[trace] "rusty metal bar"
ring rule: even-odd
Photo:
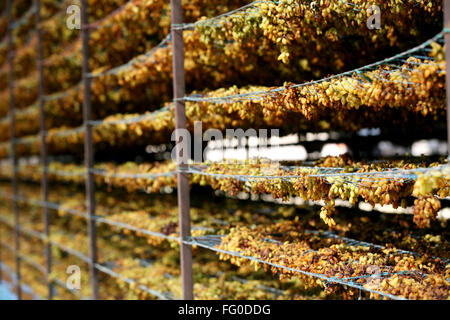
[[[90,266],[92,297],[93,300],[98,300],[99,296],[98,271],[96,267],[97,261],[97,248],[96,235],[95,212],[95,193],[94,176],[91,170],[94,166],[94,152],[92,134],[92,125],[89,123],[92,119],[91,100],[91,80],[89,76],[90,71],[89,60],[89,43],[90,33],[87,8],[88,0],[81,0],[81,15],[82,47],[83,62],[82,63],[83,89],[83,117],[85,129],[84,152],[86,171],[86,192],[87,212],[89,216],[88,221],[88,229],[90,253]]]
[[[40,133],[41,147],[40,152],[42,172],[41,185],[42,201],[48,202],[48,195],[49,191],[48,182],[48,161],[46,139],[46,123],[45,112],[44,89],[44,74],[42,40],[42,31],[40,27],[41,17],[41,4],[40,0],[35,0],[36,8],[36,28],[38,42],[37,43],[37,64],[39,77],[38,88],[38,100],[40,116]],[[44,252],[46,259],[46,263],[45,268],[48,287],[48,298],[50,301],[53,297],[53,286],[50,278],[52,261],[51,252],[51,244],[47,242],[44,248]],[[42,212],[44,228],[44,234],[49,238],[50,232],[50,220],[48,207],[44,206],[42,208]]]
[[[21,291],[20,255],[20,228],[18,198],[18,161],[15,148],[16,125],[15,108],[14,83],[14,47],[12,29],[12,0],[8,0],[7,3],[8,31],[7,38],[8,36],[8,51],[9,75],[10,111],[10,139],[11,143],[10,152],[13,168],[12,186],[13,190],[14,233],[14,239],[15,247],[14,251],[16,264],[16,276],[17,280],[16,284],[17,296],[20,301],[22,296]]]
[[[181,130],[186,128],[186,120],[185,103],[183,99],[185,95],[184,53],[183,31],[178,28],[174,28],[174,25],[181,25],[183,20],[181,0],[171,0],[171,10],[172,28],[171,33],[172,37],[173,63],[173,92],[175,104],[176,139],[177,145],[181,140]],[[180,236],[182,240],[187,240],[190,236],[190,202],[189,179],[188,174],[185,169],[187,164],[182,162],[179,150],[177,154],[178,171],[177,175],[178,187],[178,202],[179,214]],[[192,262],[192,248],[190,245],[180,242],[180,257],[183,299],[188,300],[193,300],[193,285]]]
[[[444,0],[444,27],[445,33],[444,31],[445,46],[446,68],[446,85],[447,107],[447,154],[450,158],[450,0]]]

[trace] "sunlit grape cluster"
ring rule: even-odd
[[[243,227],[231,228],[229,234],[223,238],[218,248],[227,251],[233,252],[245,257],[254,257],[263,261],[259,262],[225,253],[220,253],[221,258],[237,265],[248,264],[253,265],[257,271],[262,266],[266,271],[270,270],[275,274],[279,273],[282,278],[299,277],[305,282],[313,286],[321,284],[331,291],[340,288],[335,286],[327,286],[326,281],[316,279],[287,268],[339,278],[354,277],[356,282],[370,289],[394,294],[413,299],[448,299],[450,292],[447,278],[449,271],[441,261],[427,258],[398,253],[395,248],[376,249],[370,247],[350,245],[329,239],[324,240],[304,235],[301,229],[293,223],[282,222],[270,226],[253,228]],[[383,273],[388,272],[388,276],[379,280],[368,280],[364,277],[358,280],[358,276],[363,276]],[[403,271],[412,271],[412,273],[400,275],[394,273]],[[279,267],[270,266],[263,262],[273,263]],[[351,288],[347,294],[352,295]]]

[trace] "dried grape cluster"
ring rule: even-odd
[[[15,82],[14,90],[15,100],[15,106],[19,109],[24,108],[32,104],[36,101],[38,93],[37,90],[37,71]],[[4,116],[9,113],[9,106],[10,98],[9,91],[7,90],[0,93],[0,114]]]
[[[396,237],[394,232],[390,238],[381,238],[380,242],[389,241],[391,245],[382,250],[373,248],[348,246],[335,239],[324,240],[321,235],[313,236],[304,232],[305,227],[314,225],[311,220],[303,219],[285,220],[293,214],[293,210],[281,207],[277,208],[280,215],[255,214],[250,211],[255,208],[251,205],[248,210],[237,210],[232,216],[228,211],[233,206],[226,206],[226,210],[221,209],[213,211],[207,207],[199,211],[193,208],[194,230],[198,220],[203,227],[215,228],[226,235],[222,241],[222,248],[231,249],[237,238],[246,239],[236,243],[245,243],[245,250],[238,250],[243,254],[251,253],[254,257],[262,253],[261,258],[265,259],[267,250],[275,253],[268,256],[276,262],[279,253],[291,253],[291,249],[299,255],[307,248],[320,252],[303,255],[304,259],[311,259],[314,263],[309,267],[315,269],[317,265],[330,269],[329,276],[341,272],[345,275],[367,273],[377,267],[387,272],[394,272],[417,269],[419,274],[414,276],[402,275],[393,275],[379,281],[367,281],[361,283],[374,289],[411,298],[422,298],[439,299],[446,298],[448,285],[442,279],[442,262],[425,254],[419,258],[409,255],[399,253],[391,246],[404,245],[406,237]],[[99,243],[102,261],[114,261],[114,270],[145,285],[155,285],[153,279],[163,272],[170,272],[171,267],[156,263],[155,270],[148,264],[141,265],[138,259],[124,259],[122,250],[127,248],[139,256],[145,254],[145,243],[161,246],[161,242],[149,242],[150,238],[138,232],[134,233],[135,237],[131,237],[129,231],[127,238],[107,235],[119,231],[103,223],[99,228],[100,234],[110,240]],[[167,201],[156,202],[145,197],[138,198],[134,195],[119,197],[101,192],[97,194],[98,214],[103,217],[148,230],[156,230],[169,221],[162,214],[161,207],[167,208]],[[84,193],[75,193],[71,189],[60,188],[50,193],[50,201],[60,203],[59,217],[52,228],[52,240],[87,254],[87,240],[85,232],[79,233],[83,228],[83,219],[75,219],[64,212],[68,209],[85,211]],[[202,271],[201,276],[207,278],[197,284],[196,295],[200,298],[272,297],[267,292],[252,290],[252,295],[248,296],[243,289],[248,288],[257,288],[259,284],[251,281],[244,284],[225,278],[216,280],[217,286],[211,283],[206,271]],[[42,230],[42,226],[39,222],[41,213],[39,207],[21,204],[21,212],[29,212],[21,218],[25,228]],[[283,277],[293,277],[301,283],[302,288],[314,288],[325,283],[292,273],[280,271]],[[125,289],[127,298],[150,298],[149,294],[136,287],[117,283],[120,288]],[[354,298],[357,291],[341,290],[334,286],[327,285],[326,296],[334,295],[343,298]],[[162,281],[151,288],[164,293],[164,286],[169,286],[175,296],[178,292],[172,284],[180,280]],[[27,192],[25,198],[31,200],[39,194],[39,188],[30,186],[20,186],[21,192]],[[350,160],[328,158],[321,161],[322,165],[351,163]],[[446,245],[440,236],[431,235],[423,237],[440,246]],[[177,208],[174,201],[170,210],[165,209],[169,217],[173,217],[172,224],[176,223]],[[353,227],[359,232],[359,237],[368,235],[363,226],[367,221],[361,221],[362,225]],[[110,288],[110,281],[106,293],[117,297],[121,296]],[[54,254],[60,258],[66,257],[58,248]],[[141,247],[135,245],[138,238],[145,239]],[[297,263],[297,256],[291,255],[296,267],[304,265]],[[8,208],[2,207],[2,212],[12,212],[12,205]],[[348,259],[358,261],[357,265],[350,263],[352,270],[348,265]],[[342,232],[349,232],[350,227],[342,227]],[[223,229],[223,222],[228,222],[230,227]],[[158,219],[154,223],[150,217],[152,214]],[[278,296],[288,300],[292,295]],[[202,236],[204,232],[194,233],[193,236]],[[296,298],[312,298],[296,294]],[[256,253],[251,251],[255,242]],[[280,220],[272,220],[276,217],[285,217]],[[344,260],[336,265],[336,259]],[[267,244],[280,243],[273,247]],[[325,267],[332,262],[334,267]],[[11,225],[14,217],[10,214]],[[266,237],[275,241],[267,242]],[[11,190],[8,184],[5,190]],[[421,271],[428,276],[420,275]],[[232,263],[240,264],[237,260]],[[121,249],[117,251],[119,244]]]
[[[36,59],[35,55],[36,53],[37,39],[38,38],[34,37],[29,40],[29,45],[19,48],[16,52],[14,58],[14,78],[19,79],[25,77],[36,70]],[[5,63],[0,69],[0,91],[4,91],[8,88],[9,72],[9,65]]]
[[[275,168],[266,162],[256,163],[228,163],[212,164],[206,167],[203,174],[194,174],[192,179],[193,183],[210,186],[230,194],[236,194],[243,191],[253,194],[271,194],[273,198],[286,200],[291,197],[300,197],[306,200],[325,200],[325,205],[321,211],[321,217],[332,227],[335,223],[331,217],[334,210],[334,199],[348,200],[353,205],[361,198],[371,204],[390,205],[396,208],[401,206],[405,208],[407,198],[414,195],[415,182],[404,177],[378,178],[370,176],[357,175],[343,179],[338,176],[334,177],[330,175],[315,177],[320,172],[318,167],[291,169],[281,167]],[[440,202],[436,195],[444,195],[448,190],[450,174],[447,169],[441,170],[435,170],[440,173],[437,186],[425,187],[432,190],[427,194],[428,205],[423,203],[423,198],[418,197],[414,212],[416,223],[420,226],[424,227],[429,225],[430,220],[435,219],[437,212],[440,208]],[[340,173],[358,173],[389,172],[389,169],[396,165],[395,161],[391,164],[388,160],[385,164],[348,166]],[[417,164],[400,162],[400,168],[409,169],[420,168]],[[248,178],[244,180],[239,179],[234,176],[243,176]],[[417,184],[425,183],[420,179]],[[431,170],[430,176],[436,176]],[[436,163],[430,165],[435,167]]]
[[[145,191],[149,193],[157,193],[168,187],[176,187],[176,175],[175,177],[176,164],[172,162],[135,164],[137,163],[130,162],[120,165],[115,165],[111,163],[96,164],[95,169],[99,171],[95,176],[95,181],[98,186],[103,186],[119,188],[124,188],[129,192],[133,192],[138,190]],[[55,162],[51,162],[48,167],[48,177],[49,181],[62,182],[83,185],[85,177],[85,167],[74,164],[66,164]],[[42,168],[33,164],[22,164],[20,167],[19,177],[26,181],[30,181],[39,182],[42,176]],[[0,174],[2,178],[11,178],[11,166],[2,166],[3,170]],[[174,174],[161,175],[171,171]]]
[[[206,263],[194,263],[193,267],[196,277],[194,287],[194,293],[195,299],[220,300],[242,300],[265,299],[285,299],[302,298],[317,299],[321,295],[303,297],[299,294],[300,290],[294,286],[284,281],[280,283],[288,290],[279,290],[279,293],[266,289],[278,284],[277,281],[257,280],[250,280],[242,281],[236,276],[237,272],[230,270],[226,270],[226,266],[213,260]],[[124,259],[117,262],[116,268],[121,273],[150,288],[155,288],[158,292],[166,293],[169,297],[173,297],[177,298],[181,296],[181,280],[179,266],[173,267],[167,263],[159,263],[143,264],[141,260]],[[123,284],[123,286],[127,286],[134,290],[128,291],[130,296],[135,299],[146,299],[150,294],[132,285]],[[206,256],[201,258],[206,260]],[[293,295],[297,292],[297,296]]]
[[[233,10],[249,3],[241,0],[182,0],[185,25],[170,25],[171,5],[164,0],[89,0],[91,89],[93,141],[97,155],[167,142],[176,126],[172,98],[172,44],[169,35],[171,27],[184,29],[186,89],[193,94],[186,99],[187,130],[193,131],[195,121],[202,121],[203,129],[254,128],[278,128],[283,133],[342,131],[353,134],[362,128],[421,127],[431,130],[445,118],[445,60],[441,38],[423,42],[441,30],[442,1],[383,1],[380,5],[385,23],[368,33],[366,25],[374,1],[295,0],[257,1],[241,10]],[[402,160],[359,161],[344,156],[323,158],[311,164],[293,162],[283,165],[258,159],[236,162],[189,164],[190,187],[202,191],[201,197],[193,199],[190,214],[192,229],[189,241],[195,254],[194,294],[197,299],[334,299],[385,298],[387,294],[410,299],[450,299],[449,247],[447,221],[436,217],[450,195],[450,171],[445,159],[406,158]],[[99,265],[129,279],[128,283],[100,271],[100,295],[105,299],[131,299],[180,298],[181,292],[179,217],[177,203],[172,193],[177,186],[177,165],[172,161],[145,163],[98,163],[92,168],[96,183],[95,212]],[[66,279],[66,265],[81,265],[83,272],[81,296],[91,296],[88,264],[89,246],[85,185],[86,167],[64,160],[48,163],[49,203],[41,202],[42,166],[22,158],[18,166],[19,198],[14,196],[10,181],[16,168],[0,164],[0,233],[6,235],[4,245],[13,247],[14,232],[20,232],[20,253],[45,266],[44,244],[52,243],[52,281]],[[84,99],[81,78],[82,50],[80,32],[66,27],[66,6],[80,2],[41,0],[44,69],[45,142],[50,155],[81,155],[85,142],[82,109]],[[38,92],[36,18],[30,0],[13,1],[13,70],[7,65],[8,43],[3,39],[0,50],[0,160],[10,156],[12,146],[19,157],[40,154]],[[24,279],[41,296],[48,294],[44,276],[24,258]],[[11,144],[8,83],[10,70],[14,76],[14,94],[16,113],[15,141]],[[361,212],[356,204],[375,207],[392,206],[414,214],[391,216]],[[244,202],[216,197],[223,194],[240,198],[277,200],[277,204]],[[46,230],[42,217],[42,206],[50,208],[50,237],[35,235]],[[16,257],[1,250],[1,262],[13,267]],[[73,299],[73,293],[57,289],[56,299]],[[9,26],[4,14],[0,16],[0,35]],[[203,192],[212,194],[216,203],[205,203]],[[14,208],[20,211],[20,229],[15,224]],[[422,45],[401,55],[414,44]],[[358,70],[324,78],[354,68]],[[158,291],[160,295],[149,292],[142,286]],[[289,199],[297,205],[282,205]],[[4,10],[5,1],[0,1],[0,11]]]
[[[439,198],[448,197],[450,185],[448,168],[437,167],[443,162],[419,162],[400,160],[394,160],[370,164],[354,161],[343,156],[323,158],[315,167],[288,168],[283,166],[275,167],[270,163],[264,161],[213,163],[205,165],[206,169],[201,173],[192,173],[191,183],[203,186],[209,186],[233,195],[243,191],[253,194],[270,194],[276,199],[286,200],[292,197],[300,197],[305,200],[325,201],[319,216],[330,226],[336,226],[332,216],[335,210],[335,199],[345,200],[354,205],[361,199],[373,205],[391,205],[395,208],[401,207],[406,208],[408,197],[416,197],[414,204],[414,222],[421,227],[429,227],[431,221],[436,219],[441,204]],[[112,163],[97,164],[95,168],[99,173],[95,175],[95,181],[100,186],[105,185],[118,188],[124,188],[129,192],[140,190],[156,193],[176,187],[176,164],[170,160],[166,162],[151,164],[147,163],[137,164],[130,162],[118,166]],[[82,185],[84,183],[85,167],[72,164],[50,163],[49,168],[49,181],[71,182]],[[32,164],[22,164],[19,171],[19,177],[38,182],[41,178],[41,168]],[[338,167],[344,165],[341,174],[352,173],[356,175],[343,178],[338,176],[318,176],[321,167]],[[419,176],[416,182],[404,176],[373,176],[373,174],[386,174],[393,173],[399,169],[417,169]],[[1,176],[9,179],[12,174],[11,167],[4,166]],[[424,168],[431,168],[425,173],[419,173]],[[236,176],[245,176],[245,180],[236,178]]]
[[[163,39],[170,29],[170,4],[160,0],[131,1],[127,3],[120,0],[113,3],[96,3],[92,10],[95,14],[90,17],[99,17],[98,21],[94,24],[95,28],[92,32],[90,44],[93,49],[90,65],[97,73],[126,62],[135,56],[147,51]],[[48,93],[67,89],[81,80],[81,40],[76,38],[78,33],[65,27],[65,13],[57,12],[52,18],[42,22],[43,30],[43,44],[45,60],[44,77],[44,90]],[[184,3],[186,21],[194,21],[203,15],[216,15],[230,10],[240,5],[241,1],[234,0],[218,3],[211,1],[206,2],[199,0]],[[30,41],[22,45],[31,50],[30,57],[36,59],[36,37],[33,37]],[[19,62],[25,58],[25,53],[20,51],[16,53]],[[120,4],[124,6],[109,15],[105,15]],[[146,18],[152,17],[151,21]]]
[[[409,36],[427,37],[427,25],[431,30],[436,28],[436,20],[441,19],[442,1],[423,1],[419,3],[412,1],[386,1],[380,4],[369,1],[358,0],[351,3],[330,0],[307,2],[299,0],[283,0],[281,1],[262,1],[254,3],[254,8],[225,18],[217,23],[199,23],[195,28],[202,36],[202,40],[209,43],[218,42],[222,44],[232,39],[247,50],[257,50],[276,57],[284,63],[295,61],[306,71],[318,77],[322,70],[337,72],[357,62],[360,66],[365,63],[361,61],[365,56],[373,57],[393,47],[407,47]],[[383,20],[391,23],[381,24],[381,28],[368,31],[367,22],[372,13],[368,8],[375,4],[379,6],[383,14]]]

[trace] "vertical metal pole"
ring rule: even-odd
[[[182,7],[181,0],[171,0],[171,10],[172,28],[171,33],[172,37],[173,63],[173,92],[175,104],[175,115],[176,129],[182,129],[186,129],[186,120],[185,103],[183,99],[185,95],[184,54],[183,30],[172,26],[182,24]],[[186,164],[182,164],[178,158],[178,171],[177,175],[178,185],[178,204],[179,214],[180,236],[182,240],[187,240],[190,236],[190,203],[189,180],[188,173],[184,171]],[[183,299],[188,300],[193,300],[192,251],[191,246],[182,242],[180,245],[180,256],[182,283]],[[176,130],[176,137],[177,143],[180,142],[180,131]],[[180,157],[179,151],[176,158]]]
[[[48,163],[46,139],[45,111],[44,90],[43,81],[44,83],[42,39],[42,31],[40,27],[41,15],[41,5],[40,0],[35,0],[36,8],[36,29],[38,41],[37,46],[37,64],[39,77],[38,88],[38,94],[40,117],[40,128],[41,150],[41,164],[42,168],[41,187],[42,199],[45,205],[48,201],[48,169],[47,167]],[[48,288],[48,299],[51,300],[53,296],[52,282],[50,281],[51,265],[51,245],[49,241],[45,245],[44,252],[46,259],[46,273]],[[48,239],[49,238],[50,230],[49,211],[47,205],[42,206],[42,210],[44,229],[44,233]]]
[[[7,3],[8,29],[8,50],[9,74],[10,107],[10,130],[11,152],[11,157],[13,168],[12,186],[13,190],[13,201],[14,223],[14,235],[15,249],[14,249],[16,265],[16,276],[17,280],[16,287],[18,299],[21,300],[21,291],[20,260],[20,236],[19,214],[18,199],[18,170],[17,166],[18,164],[15,147],[15,131],[16,127],[15,118],[14,74],[14,47],[12,29],[12,0],[8,0]]]
[[[98,270],[96,269],[97,257],[96,228],[95,219],[95,192],[94,177],[91,169],[94,163],[94,154],[92,134],[92,127],[90,123],[92,115],[91,108],[91,97],[90,85],[91,81],[89,75],[90,70],[89,63],[89,27],[87,7],[88,0],[82,0],[81,14],[82,32],[82,47],[83,61],[82,65],[83,85],[83,115],[85,130],[84,152],[86,171],[86,193],[87,209],[89,217],[87,222],[88,228],[90,251],[90,269],[91,277],[92,299],[99,300],[98,279]]]
[[[450,0],[444,0],[444,25],[445,33],[444,31],[445,46],[446,68],[446,86],[447,108],[447,144],[448,150],[447,154],[450,158]]]

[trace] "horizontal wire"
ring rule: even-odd
[[[106,219],[100,216],[94,216],[93,219],[99,222],[129,230],[142,233],[150,236],[154,236],[179,242],[181,238],[166,235],[159,232],[150,231],[145,229],[139,228],[117,221]],[[35,200],[18,196],[19,200],[33,205],[44,206],[50,209],[58,210],[88,219],[89,215],[87,213],[72,209],[65,208],[56,203]],[[305,230],[305,233],[309,233],[327,237],[339,239],[345,242],[357,245],[366,246],[381,249],[386,249],[383,246],[358,240],[340,236],[332,232],[328,231]],[[408,254],[418,256],[422,255],[412,251],[398,249],[395,250],[400,254]],[[448,259],[432,256],[433,259],[438,259],[447,263],[450,261],[450,259]],[[11,199],[13,198],[11,195],[7,196],[2,191],[0,194]]]
[[[157,49],[166,45],[171,41],[171,36],[169,33],[158,45],[143,55],[135,57],[126,63],[122,65],[100,73],[98,74],[94,74],[92,73],[88,74],[89,77],[94,78],[106,75],[112,74],[116,74],[125,68],[139,61],[144,56],[149,56]],[[258,0],[249,4],[237,9],[231,11],[210,19],[206,20],[201,20],[193,24],[182,24],[185,25],[190,25],[203,24],[210,20],[220,19],[221,18],[226,17],[235,13],[246,9],[253,6],[257,3],[266,2],[274,2],[276,1],[262,0]],[[67,92],[81,85],[81,82],[75,86],[60,93],[54,94],[50,96],[44,96],[44,100],[48,101],[58,99],[67,95]],[[130,1],[122,6],[126,6]]]
[[[120,71],[138,61],[144,56],[148,56],[152,54],[155,50],[167,44],[170,40],[170,35],[168,35],[158,46],[152,49],[148,52],[142,56],[139,56],[122,65],[104,72],[97,74],[92,74],[91,72],[87,77],[94,78],[111,74],[116,74]],[[58,100],[67,96],[74,90],[78,90],[83,84],[83,81],[80,82],[73,86],[69,88],[59,92],[48,95],[43,95],[43,100],[47,102],[50,101]],[[24,109],[33,108],[38,102],[34,102],[35,103]],[[97,125],[101,123],[100,121],[95,122],[91,121]]]
[[[47,274],[46,270],[43,266],[36,262],[31,258],[26,255],[20,253],[19,256],[20,260],[23,261],[45,275]]]
[[[200,96],[197,94],[178,99],[179,100],[198,102],[202,102],[224,103],[230,100],[232,101],[238,98],[242,101],[248,100],[261,99],[265,96],[281,92],[287,89],[287,87],[279,87],[279,88],[266,91],[259,91],[221,97],[213,97],[207,98]],[[443,32],[441,32],[433,38],[416,47],[399,54],[393,57],[343,73],[318,80],[310,82],[295,85],[291,87],[301,87],[320,83],[332,79],[342,77],[346,75],[357,74],[364,70],[369,70],[379,65],[394,61],[406,55],[411,54],[424,48],[430,44],[433,41],[442,37]],[[99,121],[90,121],[89,124],[96,126],[109,123],[112,124],[129,124],[141,121],[155,116],[157,113],[168,110],[171,106],[168,106],[149,114],[145,114],[131,119],[124,119],[113,121],[97,120]],[[71,90],[76,89],[83,84],[81,82],[76,85],[62,92],[53,94],[49,96],[44,96],[44,100],[49,101],[59,99],[69,94]],[[62,136],[80,132],[85,128],[81,127],[56,132],[55,135]],[[99,75],[118,72],[123,68],[133,63],[141,57],[140,56],[131,60],[127,63],[123,65],[100,74]],[[396,81],[380,78],[374,75],[374,76],[383,81],[394,82],[405,84],[405,83],[414,85],[414,83],[408,82]],[[34,140],[30,137],[29,140],[18,141],[21,143],[29,143]],[[169,41],[167,36],[160,45],[166,41]],[[403,60],[407,63],[417,64],[410,61]],[[153,49],[145,55],[150,55]],[[418,63],[421,65],[425,65],[428,63]],[[382,72],[390,72],[386,70]]]
[[[129,67],[136,63],[143,62],[141,61],[144,57],[148,57],[150,56],[158,49],[165,47],[171,40],[171,36],[169,33],[160,43],[147,52],[141,55],[135,57],[130,60],[126,63],[108,70],[97,74],[93,73],[89,73],[87,77],[94,78],[101,77],[107,75],[116,74],[128,67]]]
[[[91,168],[89,171],[95,175],[100,175],[106,177],[128,178],[131,179],[152,179],[160,177],[166,177],[175,176],[177,173],[177,171],[170,171],[158,173],[140,173],[132,174],[122,173],[108,172],[104,170]],[[85,176],[87,172],[79,172],[67,170],[62,170],[52,169],[47,166],[47,172],[53,174],[61,176],[73,176],[71,177],[80,176]]]
[[[47,67],[51,66],[51,62],[54,58],[55,59],[62,57],[65,58],[69,58],[77,54],[77,50],[74,49],[78,46],[81,46],[81,35],[79,35],[73,40],[66,44],[63,49],[59,52],[54,53],[48,57],[43,59],[42,62],[43,66]]]
[[[88,300],[89,298],[83,296],[77,290],[69,289],[64,282],[57,278],[53,278],[53,282],[64,288],[73,294],[80,298],[84,300]],[[128,279],[123,277],[113,271],[106,268],[96,263],[96,268],[101,271],[115,277],[120,279],[128,283],[133,283]],[[46,270],[39,264],[35,262],[24,254],[20,254],[20,259],[31,265],[46,275]],[[168,298],[156,291],[149,289],[144,286],[139,286],[140,289],[147,291],[147,292],[164,299]],[[9,246],[9,244],[0,241],[0,245],[1,245],[14,252],[14,249]],[[65,246],[64,249],[68,249]]]
[[[46,64],[54,57],[57,57],[63,55],[64,57],[64,53],[67,52],[69,53],[69,57],[75,55],[77,52],[72,49],[81,43],[81,35],[79,35],[67,48],[63,50],[63,53],[55,54],[43,60],[43,63]],[[135,0],[131,0],[129,1],[106,16],[96,21],[89,23],[88,28],[93,29],[98,29],[99,27],[98,25],[104,22],[106,19],[111,17],[120,13],[122,9],[128,5],[130,3],[134,1]]]
[[[89,23],[89,27],[92,28],[92,27],[97,28],[98,28],[100,24],[103,24],[106,20],[119,14],[129,5],[132,3],[141,1],[131,0],[129,0],[108,14],[104,17],[96,21]]]
[[[257,284],[257,288],[258,288],[266,292],[272,293],[276,295],[277,296],[281,296],[286,294],[286,291],[278,289],[261,284]],[[237,276],[233,276],[229,278],[233,281],[236,281],[244,284],[248,283],[253,280],[248,280]],[[227,274],[226,273],[221,271],[220,271],[215,274],[216,275],[210,276],[216,278]]]
[[[99,264],[95,264],[96,268],[101,271],[112,276],[128,283],[133,283],[134,281],[121,276],[117,273],[109,269],[104,267]],[[45,274],[46,274],[45,268],[39,264],[35,262],[27,256],[23,254],[20,254],[20,259],[24,261],[40,271]],[[76,290],[69,289],[61,280],[55,278],[53,281],[64,288],[69,291],[73,294],[85,300],[88,299],[82,295]],[[156,291],[150,289],[142,285],[138,285],[139,288],[160,298],[165,300],[170,299],[169,297]],[[14,249],[10,247],[7,243],[0,242],[0,245],[6,247],[14,252]],[[63,250],[73,254],[73,250],[68,248],[69,247],[62,246]],[[79,255],[76,256],[79,257]]]
[[[118,73],[122,70],[140,61],[143,57],[147,57],[153,54],[156,50],[165,46],[171,41],[171,36],[170,34],[156,46],[146,53],[142,55],[136,57],[124,64],[109,70],[96,74],[90,73],[87,77],[94,78]],[[111,121],[100,120],[98,121],[90,121],[89,123],[93,125],[110,124],[118,124],[122,123],[129,124],[141,121],[147,119],[147,117],[154,117],[157,113],[169,110],[172,106],[168,106],[157,110],[151,114],[144,115],[130,119]],[[67,96],[74,90],[78,90],[83,84],[83,81],[82,81],[68,89],[49,95],[44,95],[43,98],[44,101],[51,101],[58,100]],[[80,128],[64,130],[68,134],[74,132],[79,132],[74,130],[82,130],[80,126]],[[35,102],[29,107],[31,108],[37,103]]]
[[[376,182],[380,180],[394,180],[401,183],[412,181],[417,179],[419,174],[438,172],[450,171],[450,165],[447,164],[436,167],[409,169],[394,168],[396,170],[388,171],[389,170],[372,172],[332,173],[327,169],[320,173],[321,169],[320,167],[290,167],[290,169],[310,170],[319,171],[319,173],[306,173],[303,175],[260,175],[238,174],[227,174],[206,172],[191,165],[190,167],[184,171],[188,173],[214,177],[220,179],[234,179],[242,181],[252,181],[260,179],[279,179],[290,182],[294,179],[302,179],[306,177],[312,177],[328,179],[342,179],[341,181],[351,184],[361,184],[361,180],[351,180],[351,178],[355,178],[370,182]],[[330,184],[334,181],[325,180],[325,182]]]
[[[159,114],[170,110],[173,108],[173,104],[169,105],[149,113],[126,119],[112,120],[105,119],[99,120],[94,120],[88,121],[88,124],[95,126],[107,125],[126,124],[132,124],[140,122],[145,120],[149,120],[155,118]],[[81,86],[81,82],[75,86],[63,92],[54,94],[50,96],[43,98],[47,101],[57,100],[63,97],[68,95],[72,89],[76,87]],[[74,133],[78,133],[84,130],[84,125],[79,127],[73,128],[58,131],[54,131],[54,135],[62,136]],[[34,103],[26,108],[19,111],[16,115],[32,114],[33,111],[37,112],[36,105],[38,104]],[[30,140],[20,140],[17,142],[24,143],[29,143],[37,139],[36,135],[31,137],[23,137],[18,139],[26,138]],[[0,123],[10,121],[10,117],[9,115],[0,120]]]
[[[56,136],[67,136],[73,134],[84,133],[85,127],[86,126],[80,126],[80,127],[64,129],[63,130],[53,131],[52,134]],[[46,131],[47,133],[47,134],[51,131]]]
[[[155,47],[146,53],[142,55],[136,57],[132,59],[126,63],[106,71],[98,73],[99,74],[89,73],[87,76],[90,78],[95,78],[103,76],[112,74],[116,74],[125,68],[132,65],[137,62],[145,56],[149,56],[154,53],[157,49],[165,46],[170,40],[170,34],[169,34]],[[45,95],[44,98],[45,101],[50,101],[57,100],[68,95],[72,90],[75,90],[82,86],[83,82],[84,81],[80,81],[79,83],[75,85],[68,89],[64,90],[60,92],[49,95]]]
[[[116,173],[111,173],[103,170],[91,169],[90,172],[96,175],[99,175],[107,177],[129,178],[132,179],[152,179],[165,176],[165,177],[170,176],[175,176],[177,173],[177,171],[172,171],[160,173],[148,173],[138,174]]]
[[[160,232],[156,232],[148,230],[135,227],[124,223],[111,220],[96,216],[95,219],[96,221],[104,223],[113,226],[120,227],[120,228],[129,230],[142,233],[146,235],[161,238],[178,242],[180,242],[180,238],[178,237],[171,236],[164,234]]]
[[[89,170],[92,174],[107,177],[112,177],[134,179],[154,179],[160,177],[167,177],[174,176],[179,172],[175,170],[157,173],[137,173],[133,174],[127,173],[123,173],[109,172],[103,169],[90,168]],[[77,172],[79,171],[53,169],[49,167],[45,167],[47,173],[54,174],[59,176],[72,177],[78,177],[86,175],[86,169],[83,167],[83,171]],[[0,168],[5,167],[5,166],[0,165]],[[19,173],[21,168],[16,168],[19,169]]]
[[[16,21],[11,25],[11,29],[13,29],[13,30],[18,28],[30,18],[35,12],[36,8],[36,4],[34,1],[33,3],[28,10],[24,13],[20,19]],[[4,45],[2,44],[7,41],[5,40],[8,38],[8,34],[6,34],[0,42],[0,45]],[[60,10],[65,9],[64,5],[64,1],[60,1]],[[50,20],[55,16],[52,16],[48,18],[40,22],[42,23]],[[28,39],[26,44],[22,47],[24,47],[30,44],[31,40],[32,39]],[[6,16],[6,12],[4,12],[1,17]],[[32,31],[36,31],[36,29],[32,29]]]
[[[346,170],[346,168],[328,168],[300,166],[281,166],[280,168],[286,170],[286,174],[290,171],[301,170],[316,171],[313,173],[305,173],[302,175],[274,175],[226,174],[222,173],[204,172],[209,167],[205,165],[198,166],[194,165],[189,165],[187,169],[183,169],[183,172],[198,175],[208,176],[220,179],[235,179],[241,181],[252,181],[260,179],[280,179],[284,181],[291,182],[295,179],[312,178],[323,178],[325,183],[331,184],[337,182],[368,187],[373,187],[375,186],[363,184],[377,182],[385,180],[391,180],[397,183],[408,183],[416,180],[419,174],[445,172],[450,171],[450,164],[445,164],[434,167],[410,169],[394,168],[385,168],[381,171],[363,172],[338,172]],[[103,169],[90,168],[89,170],[92,174],[99,175],[106,177],[112,177],[134,179],[155,179],[159,177],[176,175],[179,171],[175,170],[157,173],[123,173],[109,172]],[[46,167],[47,172],[62,176],[85,176],[87,171],[79,172],[71,170],[63,170],[53,169]],[[19,173],[21,169],[16,167]]]
[[[151,119],[155,118],[159,114],[170,110],[173,106],[167,106],[149,113],[128,119],[112,120],[102,119],[104,120],[92,120],[87,123],[95,127],[103,125],[132,124]],[[76,133],[80,133],[85,130],[85,126],[84,125],[74,128],[63,129],[55,131],[46,131],[47,136],[49,132],[56,136],[65,136],[70,135]],[[18,143],[23,144],[31,144],[39,139],[38,135],[33,135],[19,138],[11,139],[9,140],[14,140]],[[7,143],[6,141],[1,143]]]

